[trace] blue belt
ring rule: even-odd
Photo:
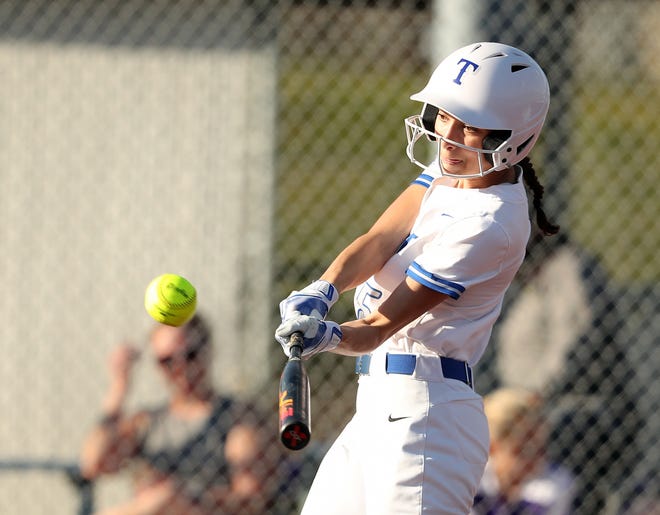
[[[473,388],[473,377],[471,367],[465,362],[446,357],[432,358],[439,359],[443,377],[458,380],[466,384]],[[386,353],[385,372],[389,374],[413,375],[416,366],[417,356],[413,354],[400,354]],[[371,355],[364,355],[357,358],[355,370],[356,374],[368,376],[371,362]]]

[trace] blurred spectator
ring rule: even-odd
[[[656,460],[654,470],[644,481],[637,485],[636,491],[628,495],[624,494],[621,500],[621,507],[615,512],[619,515],[660,515],[660,484],[658,481],[658,473],[657,454],[654,456]]]
[[[102,417],[84,441],[80,462],[83,476],[90,479],[117,472],[130,464],[134,473],[134,496],[127,502],[104,511],[103,515],[187,514],[267,514],[276,494],[277,484],[270,478],[279,462],[276,453],[278,448],[262,428],[262,421],[256,411],[216,392],[211,381],[211,334],[204,320],[198,315],[180,328],[157,324],[150,334],[151,351],[169,389],[169,400],[161,406],[125,413],[124,408],[130,388],[131,372],[140,352],[128,345],[120,345],[110,356],[110,385],[102,407]]]
[[[517,279],[508,293],[500,323],[494,328],[492,348],[496,355],[481,360],[495,365],[490,371],[477,371],[477,381],[484,381],[491,374],[490,388],[483,382],[477,386],[485,393],[496,387],[515,387],[542,392],[552,410],[550,416],[551,430],[548,451],[555,461],[571,469],[578,481],[573,511],[576,515],[590,515],[603,512],[612,493],[617,490],[634,467],[638,457],[635,445],[636,432],[639,426],[633,393],[635,372],[626,353],[631,344],[620,333],[621,322],[627,316],[617,311],[617,294],[597,260],[564,235],[552,241],[537,236],[530,239],[527,255]]]
[[[634,376],[628,377],[629,389],[635,397],[634,416],[629,416],[630,421],[625,423],[637,424],[636,448],[637,452],[633,470],[626,468],[623,480],[618,493],[618,499],[622,509],[615,513],[630,515],[660,515],[660,421],[660,375],[657,370],[660,359],[660,347],[657,342],[660,331],[660,282],[628,286],[619,298],[616,308],[621,310],[623,323],[618,333],[619,341],[627,343],[627,355],[634,368]]]
[[[574,478],[568,470],[547,461],[546,450],[548,434],[540,397],[526,390],[509,388],[497,390],[485,396],[484,403],[491,439],[489,460],[472,511],[472,515],[565,515],[571,512],[571,506],[574,493]]]

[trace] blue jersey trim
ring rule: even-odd
[[[427,188],[430,187],[431,183],[434,179],[434,177],[428,174],[421,173],[411,184],[417,184],[423,186]]]
[[[445,294],[456,300],[465,291],[465,287],[459,284],[442,278],[425,270],[417,263],[413,262],[407,270],[405,274],[414,279],[418,282],[434,290]]]

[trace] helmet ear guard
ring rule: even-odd
[[[511,137],[511,131],[505,130],[492,130],[483,140],[482,147],[484,150],[488,150],[493,151],[497,149],[506,141]],[[484,156],[492,166],[494,163],[493,159],[492,154],[489,153]]]
[[[439,108],[429,104],[425,103],[423,107],[421,116],[422,120],[422,124],[425,130],[431,133],[435,133],[435,123],[439,112]],[[427,134],[427,138],[431,141],[436,141],[436,138],[432,136]]]
[[[500,169],[516,164],[522,160],[527,154],[530,151],[526,148],[536,140],[537,133],[532,132],[527,134],[525,140],[517,146],[514,147],[512,141],[512,131],[504,130],[494,130],[485,137],[482,144],[483,150],[495,151],[491,153],[485,154],[485,157],[490,164],[495,166]],[[504,143],[508,143],[508,146],[501,148]],[[518,140],[524,136],[518,135]]]

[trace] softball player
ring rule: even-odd
[[[481,397],[473,389],[472,368],[483,354],[506,291],[522,261],[530,231],[527,197],[521,176],[533,192],[538,225],[547,235],[559,229],[547,221],[541,205],[543,190],[527,157],[539,136],[549,105],[549,87],[544,73],[532,58],[516,48],[496,43],[478,43],[457,50],[439,64],[424,89],[410,98],[423,103],[422,114],[405,119],[408,142],[406,151],[411,160],[425,171],[399,196],[370,229],[339,254],[319,280],[281,301],[282,323],[275,332],[286,354],[291,333],[303,332],[304,357],[327,351],[358,357],[356,371],[360,375],[355,414],[325,456],[302,510],[305,515],[468,514],[488,457],[489,435]],[[340,324],[323,320],[340,293],[355,288],[356,320]],[[425,165],[414,152],[422,142],[432,145],[435,158]]]

